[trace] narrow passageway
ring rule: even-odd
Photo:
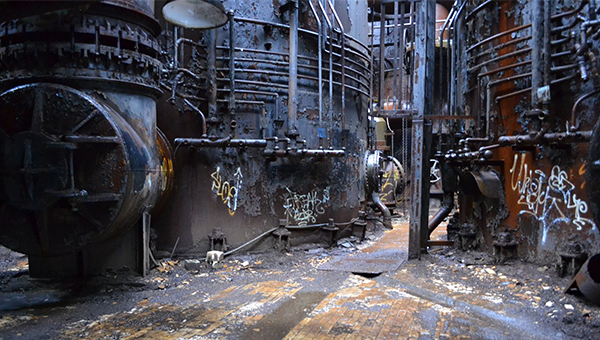
[[[298,247],[287,253],[278,254],[268,253],[239,255],[225,260],[223,268],[213,269],[204,266],[197,272],[185,271],[183,261],[163,260],[160,267],[147,278],[135,278],[117,272],[82,284],[66,286],[30,280],[23,270],[23,260],[15,259],[11,268],[2,268],[0,339],[321,339],[528,339],[593,338],[593,321],[599,315],[600,309],[582,302],[575,297],[562,295],[562,282],[538,281],[549,274],[532,265],[516,262],[509,265],[494,265],[487,254],[437,248],[418,260],[406,261],[408,222],[395,219],[394,229],[375,232],[382,238],[361,243],[354,239],[343,239],[337,248]],[[389,254],[400,258],[396,269],[376,275],[360,275],[342,270],[320,269],[338,258],[374,260],[368,254]],[[433,239],[443,236],[441,230],[433,234]]]

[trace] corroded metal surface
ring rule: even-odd
[[[208,249],[208,236],[214,228],[221,228],[231,245],[238,245],[278,225],[282,218],[293,228],[292,243],[327,240],[331,237],[327,227],[331,218],[338,229],[346,229],[364,207],[363,156],[366,149],[367,110],[370,88],[370,57],[366,47],[367,27],[358,23],[367,17],[365,4],[352,5],[357,9],[340,14],[332,8],[346,8],[338,2],[303,2],[257,1],[249,5],[236,1],[224,1],[223,6],[231,12],[229,24],[206,33],[167,31],[166,51],[176,43],[167,65],[176,65],[165,84],[173,90],[169,95],[180,112],[160,103],[158,122],[168,139],[176,142],[176,190],[163,213],[154,220],[159,235],[157,248],[170,251],[179,237],[177,253],[203,252]],[[262,246],[270,246],[271,238],[266,238]]]
[[[89,274],[108,263],[133,268],[145,268],[149,230],[149,213],[161,193],[167,193],[172,185],[172,151],[167,140],[157,135],[156,118],[156,98],[160,93],[158,80],[163,66],[158,60],[159,46],[155,37],[161,30],[153,16],[154,2],[145,0],[108,0],[84,2],[56,9],[43,3],[31,12],[11,11],[15,17],[0,23],[0,88],[2,105],[0,123],[2,154],[1,171],[4,177],[0,202],[1,225],[0,238],[2,243],[32,257],[32,275],[60,276],[64,269],[65,275]],[[143,236],[130,230],[145,212]],[[23,4],[15,2],[1,2],[12,9]]]
[[[508,229],[519,243],[518,249],[519,257],[553,263],[559,256],[559,250],[574,240],[590,242],[588,252],[597,253],[600,234],[593,214],[594,200],[589,187],[594,185],[593,166],[587,149],[594,146],[592,129],[597,119],[597,97],[593,83],[598,76],[594,65],[596,43],[588,37],[597,34],[595,7],[587,1],[556,0],[552,1],[526,1],[486,2],[477,7],[465,2],[456,2],[458,7],[466,6],[450,25],[456,34],[450,36],[455,49],[447,60],[456,75],[450,85],[450,115],[473,117],[461,120],[459,125],[449,126],[450,141],[438,151],[457,171],[478,174],[491,169],[501,181],[491,180],[492,186],[482,184],[485,180],[476,175],[470,180],[462,175],[459,196],[460,222],[476,225],[481,248],[491,251],[493,243]],[[472,184],[482,189],[473,195]]]
[[[80,249],[89,242],[110,236],[134,222],[139,216],[135,213],[156,199],[161,178],[150,148],[145,145],[126,121],[121,117],[121,113],[111,108],[109,102],[61,85],[37,84],[17,87],[0,95],[2,106],[2,176],[2,228],[0,232],[3,244],[21,252],[32,255],[53,255],[69,253]],[[153,181],[157,187],[150,186]]]

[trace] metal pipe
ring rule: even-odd
[[[195,79],[196,80],[200,80],[200,77],[188,69],[180,68],[178,69],[177,70],[177,74],[174,79],[172,88],[171,89],[171,95],[170,100],[173,101],[176,95],[179,95],[175,92],[177,87],[179,82],[183,76],[184,75],[188,75]]]
[[[525,48],[501,55],[497,57],[486,61],[480,64],[478,64],[468,69],[469,70],[466,71],[470,73],[482,68],[482,67],[487,65],[507,58],[516,56],[521,54],[525,54],[531,52],[532,48],[527,47],[529,48]]]
[[[267,140],[263,139],[237,139],[225,138],[216,140],[204,138],[177,138],[173,141],[177,144],[181,144],[186,146],[203,147],[250,147],[263,148],[267,146]]]
[[[340,29],[341,33],[340,35],[341,39],[341,91],[341,129],[344,130],[345,128],[345,93],[346,87],[345,80],[346,76],[345,71],[345,59],[346,61],[345,55],[346,51],[345,40],[345,30],[343,24],[338,15],[331,0],[328,0],[328,4],[337,23]],[[332,47],[329,48],[333,49]]]
[[[173,26],[173,39],[174,49],[173,53],[174,53],[173,63],[173,67],[174,69],[178,68],[178,26]],[[98,50],[98,27],[97,25],[96,36],[96,52],[100,52]]]
[[[232,254],[249,245],[272,233],[279,228],[273,228],[259,235],[253,239],[231,250],[224,253],[223,255],[224,257]]]
[[[208,109],[208,113],[209,117],[215,116],[217,111],[217,87],[216,54],[216,30],[213,29],[206,32],[207,36],[207,85]]]
[[[290,11],[289,49],[289,52],[288,56],[290,64],[289,68],[288,85],[288,122],[287,135],[296,135],[297,133],[296,125],[297,113],[297,96],[298,74],[298,1],[291,1],[292,7]]]
[[[331,134],[334,128],[333,123],[333,27],[332,23],[326,15],[326,11],[322,3],[323,0],[317,2],[327,24],[329,28],[329,66],[329,102],[329,106],[328,111],[330,122],[330,126],[329,133]],[[329,146],[332,147],[332,141],[333,139],[331,135],[329,139]]]
[[[267,157],[300,157],[298,158],[307,157],[344,157],[346,153],[345,150],[327,149],[309,149],[287,150],[282,149],[276,150],[267,149],[269,150],[264,150],[263,155]]]
[[[524,66],[531,64],[532,60],[527,60],[525,61],[516,63],[495,69],[491,70],[487,72],[478,74],[478,78],[482,78],[487,76],[514,68]],[[576,64],[570,64],[572,65],[559,66],[551,68],[551,71],[560,71],[566,69],[570,69],[577,66]],[[556,58],[565,56],[565,52],[560,52],[552,55],[551,58]],[[570,55],[572,54],[569,50],[566,54]]]
[[[319,128],[321,127],[322,121],[322,85],[323,81],[322,76],[322,51],[323,47],[322,40],[322,23],[316,10],[312,2],[313,1],[308,1],[310,7],[314,17],[317,22],[318,30],[319,34],[318,35],[318,67],[319,89]]]
[[[531,81],[531,98],[532,108],[537,109],[541,108],[541,101],[538,94],[540,88],[544,87],[544,60],[543,56],[544,52],[544,0],[534,0],[531,13],[532,27],[531,58],[532,62]]]
[[[234,19],[234,13],[232,9],[227,13],[229,24],[229,77],[230,83],[229,104],[229,109],[230,119],[234,121],[235,113],[235,107],[236,103],[235,94],[235,50]],[[229,132],[233,135],[235,131]],[[234,128],[231,129],[234,130]]]
[[[282,24],[252,18],[248,18],[236,17],[235,21],[249,23],[260,25],[266,25],[279,28],[280,29],[289,29],[289,26]],[[368,53],[369,47],[355,37],[345,34],[345,38],[346,38],[356,43],[364,49],[366,54]],[[310,30],[299,28],[298,31],[300,33],[306,34],[314,36],[318,35],[318,33]],[[370,61],[366,56],[361,56],[365,61]],[[343,33],[338,31],[333,28],[336,33]],[[360,55],[360,52],[355,54]],[[323,5],[318,2],[318,4]],[[326,12],[323,10],[324,14]]]
[[[571,117],[571,123],[570,130],[573,131],[577,131],[579,128],[579,124],[577,124],[576,117],[577,109],[580,104],[585,100],[591,96],[600,93],[600,87],[592,91],[581,96],[575,103],[572,108]]]
[[[489,4],[493,2],[493,0],[488,0],[478,6],[470,12],[467,15],[465,19],[467,21],[468,21],[476,14]]]
[[[397,44],[398,40],[398,2],[394,2],[394,14],[393,19],[394,17],[393,32],[394,32],[393,41],[394,58],[393,67],[393,109],[396,110],[398,109],[398,98],[397,93],[399,89],[397,87],[398,70],[399,68],[398,64],[399,62],[399,53]],[[392,137],[392,150],[393,148],[393,135]],[[393,149],[392,154],[393,156]]]
[[[444,40],[444,33],[450,22],[452,17],[456,10],[456,1],[452,7],[448,15],[444,21],[440,34],[440,45],[439,68],[439,78],[437,81],[439,84],[439,96],[440,105],[442,102],[442,96],[444,80],[444,63],[443,65],[444,59],[444,55],[443,51],[444,45],[443,46]],[[449,39],[446,39],[448,45],[448,49],[450,49]]]
[[[547,133],[532,135],[502,136],[498,138],[498,142],[501,146],[518,145],[530,145],[554,143],[582,143],[589,142],[592,137],[592,131],[582,131],[580,132],[574,132]]]
[[[384,102],[385,104],[384,96],[384,92],[385,76],[384,72],[385,66],[385,27],[385,6],[384,2],[381,2],[381,6],[380,27],[380,35],[379,58],[379,83],[378,106],[378,111],[380,112],[384,110]]]
[[[373,202],[378,208],[381,212],[383,216],[383,223],[385,227],[391,229],[392,227],[391,218],[391,214],[389,210],[386,205],[382,202],[379,196],[379,192],[373,191],[372,194],[372,198]]]
[[[399,79],[399,94],[398,99],[399,107],[402,108],[402,103],[404,99],[403,82],[403,78],[402,74],[400,74]],[[405,54],[405,29],[403,24],[402,26],[402,31],[400,34],[400,56],[404,56]],[[404,23],[405,11],[405,3],[400,3],[401,7],[401,17],[402,23]],[[403,63],[403,60],[400,62]]]
[[[455,24],[460,18],[466,5],[467,5],[467,1],[464,1],[459,9],[455,15],[451,24],[451,38],[452,46],[449,47],[449,52],[451,52],[450,71],[451,72],[450,79],[451,79],[450,84],[448,91],[448,97],[450,101],[449,106],[448,114],[452,115],[456,113],[456,97],[454,94],[455,89],[458,85],[457,86],[458,78],[455,74],[457,67],[455,67],[455,61],[458,49],[458,44],[456,38],[456,28]]]
[[[430,237],[432,233],[447,216],[451,213],[454,208],[454,192],[444,192],[441,209],[432,217],[428,224],[428,234]]]
[[[524,89],[517,91],[504,95],[496,97],[496,101],[497,103],[507,98],[517,95],[526,93],[531,91],[531,87],[529,87]],[[559,79],[553,80],[551,83],[552,85],[560,83],[575,78],[576,74],[574,74]]]
[[[468,53],[476,48],[496,39],[515,32],[520,30],[528,28],[533,25],[530,23],[507,30],[494,35],[482,40],[468,48],[466,52]],[[551,17],[552,20],[560,19],[577,13],[581,11],[587,2],[588,1],[582,1],[580,5],[577,9],[559,14]]]
[[[186,105],[187,105],[193,110],[201,117],[202,123],[202,136],[205,136],[207,133],[206,118],[203,112],[195,106],[189,102],[189,100],[184,98],[183,101]]]

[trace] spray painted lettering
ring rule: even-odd
[[[227,205],[229,212],[231,216],[235,215],[237,209],[238,195],[240,191],[242,183],[243,176],[239,167],[238,168],[233,176],[233,180],[224,181],[220,173],[220,167],[217,167],[216,171],[211,174],[211,178],[213,179],[211,190],[222,200],[223,204]]]
[[[557,165],[553,167],[549,176],[539,169],[534,170],[528,168],[528,164],[525,161],[525,154],[521,154],[521,160],[516,154],[513,165],[510,171],[511,175],[511,186],[513,191],[517,191],[520,195],[518,204],[523,205],[524,209],[520,212],[530,214],[536,217],[541,223],[544,229],[543,232],[542,243],[545,242],[549,226],[554,220],[559,219],[572,222],[580,231],[586,225],[596,228],[595,224],[591,219],[582,217],[588,212],[588,203],[577,197],[573,191],[575,188],[574,184],[570,182],[567,173]]]
[[[325,188],[321,197],[319,197],[318,192],[315,190],[305,195],[300,195],[287,188],[286,189],[288,193],[285,198],[285,202],[283,206],[285,210],[286,217],[288,221],[293,220],[301,226],[305,226],[309,223],[316,223],[316,217],[325,213],[325,207],[330,200],[330,187]]]

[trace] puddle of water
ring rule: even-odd
[[[294,299],[288,300],[272,312],[262,318],[255,324],[251,326],[241,337],[242,339],[255,340],[279,340],[283,338],[291,331],[293,327],[305,318],[311,310],[328,295],[323,292],[306,292],[294,294]]]

